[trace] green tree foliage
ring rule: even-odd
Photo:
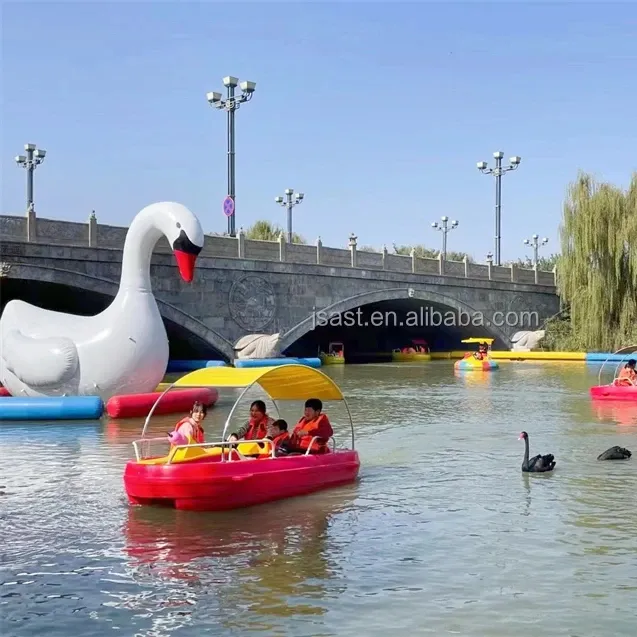
[[[440,251],[421,245],[402,245],[400,246],[393,244],[394,254],[410,256],[412,248],[415,249],[415,254],[419,257],[437,259]],[[447,250],[447,260],[452,261],[463,261],[464,257],[466,256],[469,262],[474,262],[473,258],[469,255],[463,252],[451,251]]]
[[[281,227],[266,220],[257,221],[244,232],[247,239],[269,241],[278,241],[281,233],[288,234]],[[307,244],[306,240],[300,235],[293,232],[292,237],[293,243],[302,244]]]
[[[610,184],[598,183],[589,175],[581,173],[575,182],[570,185],[560,230],[562,249],[557,271],[558,291],[569,312],[569,318],[547,322],[547,343],[560,348],[565,342],[582,350],[614,350],[637,342],[637,172],[633,176],[627,192]]]
[[[565,310],[556,316],[552,317],[546,321],[544,327],[545,331],[545,335],[541,342],[541,348],[546,350],[555,351],[585,351],[586,347],[579,335],[573,330],[570,313],[566,308]]]
[[[548,257],[538,256],[538,270],[552,272],[558,263],[560,254],[552,254]],[[509,265],[513,263],[521,268],[529,269],[533,269],[533,261],[529,256],[523,259],[521,258],[511,262],[506,262],[505,265]]]

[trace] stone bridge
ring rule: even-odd
[[[365,307],[406,308],[419,306],[483,317],[483,329],[467,328],[463,334],[482,335],[486,332],[497,339],[494,348],[510,348],[512,334],[520,329],[538,328],[504,320],[507,313],[522,314],[536,313],[540,323],[560,310],[553,273],[507,267],[388,254],[386,250],[376,253],[357,250],[356,237],[350,237],[349,250],[324,247],[318,239],[316,246],[247,240],[241,231],[237,237],[207,236],[205,246],[199,258],[194,283],[186,284],[181,281],[170,249],[164,239],[157,244],[151,263],[153,289],[163,318],[231,361],[234,341],[248,333],[282,333],[282,348],[286,350],[328,318]],[[75,307],[92,307],[91,299],[102,299],[102,307],[116,294],[119,284],[126,228],[98,224],[94,216],[85,224],[30,217],[0,216],[0,275],[4,303],[11,298],[25,298],[21,291],[32,290],[28,300],[37,304],[45,289],[62,289],[76,297]],[[70,312],[67,307],[48,307]],[[49,305],[55,305],[56,293]]]

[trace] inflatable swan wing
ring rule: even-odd
[[[270,335],[260,334],[245,335],[238,340],[234,346],[235,356],[239,359],[252,359],[275,358],[280,356],[280,344],[281,338],[279,333]]]
[[[153,391],[164,376],[169,355],[166,331],[151,289],[150,264],[153,248],[163,235],[172,247],[182,279],[187,282],[193,281],[195,261],[204,244],[204,235],[198,219],[185,207],[175,202],[155,203],[143,209],[132,222],[125,240],[119,291],[110,306],[96,316],[82,316],[50,311],[18,300],[9,301],[0,319],[0,380],[13,396],[99,395],[104,401],[118,393],[139,393]]]

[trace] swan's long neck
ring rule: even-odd
[[[529,443],[528,436],[524,438],[525,444],[525,451],[523,463],[524,466],[527,466],[529,461]]]
[[[163,233],[154,222],[150,214],[140,214],[133,221],[127,233],[124,247],[120,285],[120,293],[124,291],[151,292],[150,266],[152,253],[157,241],[162,237]]]

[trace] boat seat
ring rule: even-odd
[[[186,462],[206,456],[220,456],[222,453],[222,447],[188,447],[178,448],[161,457],[149,458],[140,460],[137,464],[152,465],[165,465],[172,456],[171,464]],[[239,443],[236,447],[239,453],[247,459],[254,459],[257,457],[271,457],[271,445],[267,444],[249,441]],[[233,459],[236,460],[236,453]]]

